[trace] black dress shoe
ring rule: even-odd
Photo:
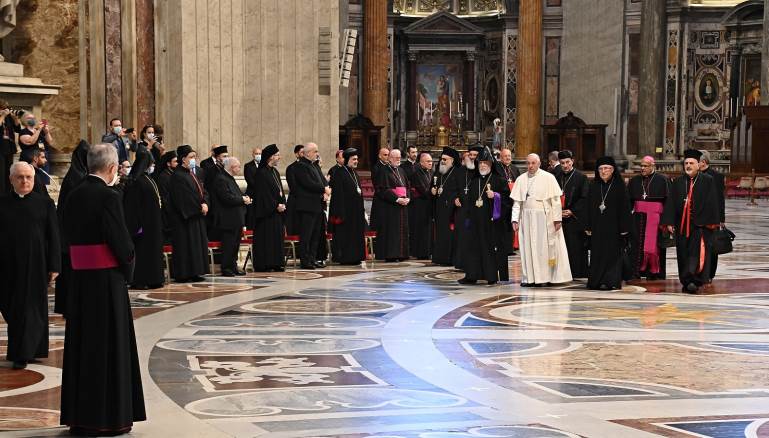
[[[324,262],[320,261],[316,262],[314,264],[315,267],[321,269],[326,267],[326,264]]]
[[[695,283],[688,283],[684,289],[684,293],[685,292],[692,294],[696,294],[698,292],[699,288]]]
[[[496,285],[497,283],[497,281],[488,281],[488,285],[491,286]]]
[[[315,265],[302,263],[301,265],[300,263],[300,269],[312,270],[316,270]]]
[[[27,361],[14,361],[12,367],[13,369],[17,369],[17,370],[21,369],[25,369],[27,366]]]
[[[531,287],[532,285],[531,283],[527,283],[521,282],[520,285],[522,287]]]
[[[246,272],[242,270],[236,270],[235,273],[235,275],[240,276],[245,276],[246,274]]]
[[[473,279],[469,279],[466,277],[459,280],[458,281],[459,284],[463,284],[467,285],[476,284],[477,282],[478,281]]]
[[[206,279],[201,276],[196,276],[189,279],[188,278],[188,282],[194,283],[197,282],[202,282]]]
[[[230,270],[223,270],[221,273],[222,276],[227,277],[235,277],[236,273]]]

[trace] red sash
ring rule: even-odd
[[[88,270],[107,269],[114,268],[120,265],[109,247],[105,244],[96,244],[92,245],[70,245],[70,257],[73,270]]]

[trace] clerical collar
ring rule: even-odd
[[[14,194],[21,199],[23,199],[28,195],[22,195],[16,192],[14,188]]]

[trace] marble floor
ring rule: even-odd
[[[149,420],[135,425],[133,437],[460,437],[590,438],[675,437],[769,437],[769,217],[766,200],[760,208],[747,208],[744,201],[728,201],[728,223],[737,236],[736,251],[721,258],[717,280],[698,296],[682,295],[677,281],[636,282],[617,292],[588,292],[581,281],[551,289],[521,289],[518,285],[459,287],[457,272],[423,263],[373,264],[353,269],[337,267],[231,279],[212,277],[206,283],[174,285],[152,292],[131,291]],[[0,433],[4,436],[55,436],[66,432],[57,427],[63,321],[52,316],[50,358],[23,371],[12,371],[8,362],[0,362]],[[519,278],[519,258],[510,260],[513,278]],[[4,354],[5,327],[0,326],[0,354]],[[668,265],[673,277],[676,268],[670,260]]]

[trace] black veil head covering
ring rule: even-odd
[[[445,146],[442,151],[441,155],[445,155],[453,158],[453,166],[459,166],[461,165],[459,152],[451,147]]]
[[[194,152],[193,148],[189,145],[182,145],[178,147],[177,146],[176,153],[178,158],[181,163],[181,160],[192,152]]]
[[[85,179],[88,174],[87,161],[87,157],[90,146],[85,140],[80,140],[72,154],[71,164],[69,169],[66,174],[61,186],[58,203],[59,207],[63,206],[70,192]]]
[[[146,173],[147,170],[154,161],[154,159],[149,151],[145,149],[141,149],[136,153],[136,157],[132,165],[131,170],[129,176],[132,179],[138,179],[142,174]]]
[[[280,152],[276,144],[271,144],[267,146],[262,150],[262,155],[261,160],[259,164],[259,168],[264,168],[268,167],[268,164],[272,156]]]
[[[566,159],[573,159],[573,155],[571,151],[567,150],[563,150],[558,152],[558,158],[559,160]]]
[[[357,156],[358,154],[358,150],[354,148],[348,148],[343,151],[344,165],[348,165],[349,161],[353,156]]]
[[[156,178],[167,168],[169,163],[177,156],[176,151],[172,150],[164,153],[161,157],[158,163],[156,163],[155,170],[152,176]]]
[[[614,169],[612,176],[612,179],[617,179],[615,178],[621,177],[619,170],[615,161],[612,157],[608,156],[604,156],[599,158],[596,162],[595,173],[595,181],[601,181],[599,171],[599,167],[603,165],[611,165]]]

